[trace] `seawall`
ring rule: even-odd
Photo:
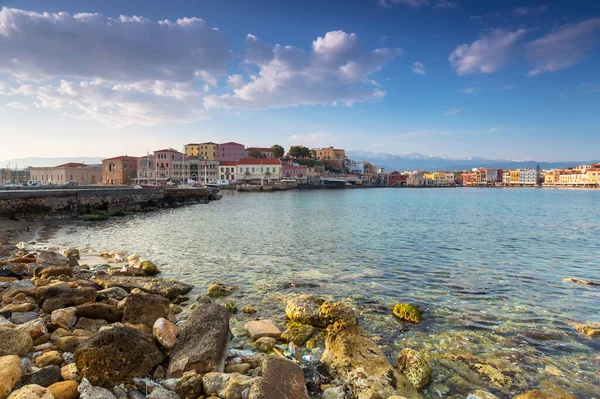
[[[142,211],[147,209],[178,206],[191,203],[206,203],[220,196],[201,188],[197,189],[145,189],[123,188],[96,188],[92,189],[24,190],[0,191],[0,217],[4,218],[25,219],[31,220],[60,217],[73,217],[81,215],[111,215],[129,211]]]

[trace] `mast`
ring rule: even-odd
[[[205,188],[207,185],[207,164],[206,155],[204,158],[204,182]]]

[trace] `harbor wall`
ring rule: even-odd
[[[61,217],[73,217],[81,215],[112,215],[124,212],[141,211],[151,208],[173,207],[190,203],[205,203],[218,197],[204,189],[145,189],[123,188],[99,188],[95,189],[28,190],[0,191],[0,217],[4,218],[27,219],[35,219]]]

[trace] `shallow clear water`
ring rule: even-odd
[[[361,316],[361,325],[374,335],[392,361],[404,346],[425,351],[434,368],[434,380],[426,392],[428,397],[461,397],[480,386],[504,398],[527,388],[541,388],[555,393],[563,389],[584,398],[600,397],[599,378],[600,342],[577,333],[570,325],[574,322],[600,322],[600,288],[564,282],[565,276],[600,281],[600,190],[490,189],[380,189],[249,193],[223,192],[223,199],[209,204],[130,216],[92,224],[80,222],[69,224],[54,235],[54,243],[139,253],[155,261],[163,271],[162,276],[180,279],[196,284],[199,294],[214,280],[234,284],[242,289],[233,297],[238,306],[249,304],[258,308],[260,317],[267,315],[284,325],[284,304],[276,299],[290,292],[311,292],[353,303]],[[420,305],[426,319],[420,326],[408,325],[395,319],[390,310],[395,302],[408,302]],[[247,316],[242,314],[233,319],[234,332],[239,331]],[[473,372],[483,379],[476,381]]]

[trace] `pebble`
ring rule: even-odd
[[[24,386],[18,390],[13,392],[7,399],[54,399],[53,396],[48,389],[35,384],[34,384]]]
[[[253,341],[263,337],[269,337],[277,339],[281,336],[281,330],[270,320],[255,320],[249,322],[245,324],[245,329],[248,334]]]
[[[9,356],[0,357],[0,398],[5,398],[11,391],[21,376],[20,358],[15,355],[7,355]]]
[[[48,389],[52,394],[55,399],[75,399],[79,396],[78,391],[79,384],[74,381],[61,381],[63,382],[58,382],[48,387]]]
[[[117,399],[114,394],[113,394],[107,389],[101,387],[97,387],[90,384],[88,380],[84,378],[78,388],[78,391],[80,395],[80,399]]]

